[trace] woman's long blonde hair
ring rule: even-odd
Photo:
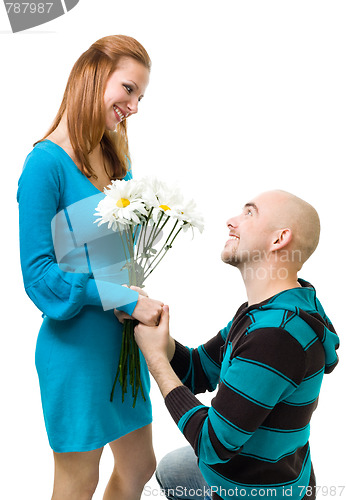
[[[74,65],[70,74],[59,110],[51,127],[41,140],[43,140],[55,130],[66,111],[69,137],[78,163],[81,167],[82,172],[88,177],[97,177],[91,167],[87,156],[100,142],[106,171],[111,179],[124,178],[128,169],[129,152],[126,119],[118,124],[116,133],[110,133],[105,128],[104,94],[107,81],[116,68],[121,58],[130,57],[141,63],[150,71],[151,63],[149,56],[143,46],[132,37],[122,35],[106,36],[92,44],[90,48],[81,55]]]

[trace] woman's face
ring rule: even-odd
[[[123,120],[138,111],[138,103],[143,97],[149,81],[149,70],[139,62],[132,58],[124,57],[120,61],[116,70],[112,73],[107,82],[104,95],[105,115],[105,124],[107,130],[114,131],[117,125]]]

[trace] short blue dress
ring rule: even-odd
[[[36,145],[26,159],[19,182],[18,195],[19,210],[21,263],[26,292],[43,314],[43,322],[39,332],[36,349],[36,366],[39,378],[44,417],[50,445],[55,452],[80,452],[94,450],[128,433],[152,423],[152,410],[149,397],[150,381],[147,366],[141,353],[141,376],[146,402],[139,393],[134,409],[130,388],[123,402],[119,383],[111,403],[110,395],[118,364],[122,337],[122,326],[113,313],[114,308],[132,314],[138,299],[138,293],[121,285],[128,282],[127,273],[124,269],[124,249],[118,234],[103,226],[95,224],[95,208],[104,195],[95,187],[60,146],[47,139]],[[130,171],[124,180],[132,178]]]

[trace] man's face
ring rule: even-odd
[[[227,222],[230,237],[227,241],[222,252],[221,257],[224,262],[241,268],[244,264],[262,260],[268,254],[270,246],[273,242],[273,238],[275,226],[275,218],[276,210],[282,207],[283,200],[279,193],[275,192],[268,192],[260,195],[244,205],[242,212],[238,216],[230,218]]]

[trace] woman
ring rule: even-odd
[[[71,72],[61,105],[52,127],[27,157],[19,183],[18,196],[20,219],[21,261],[25,287],[29,296],[44,314],[36,349],[36,365],[39,377],[43,409],[48,438],[54,454],[55,468],[53,500],[90,500],[97,486],[99,462],[104,445],[109,444],[114,456],[114,469],[103,499],[138,500],[145,484],[154,472],[155,462],[151,437],[151,407],[149,399],[149,376],[143,357],[141,375],[146,401],[139,396],[135,408],[132,408],[132,395],[127,394],[123,403],[118,390],[111,403],[110,395],[119,357],[123,329],[114,313],[117,309],[149,325],[158,322],[163,304],[121,284],[122,271],[117,268],[119,278],[117,282],[106,276],[102,299],[94,274],[94,269],[114,269],[112,258],[121,263],[121,249],[115,233],[105,236],[101,245],[95,235],[79,239],[86,227],[95,232],[93,211],[72,224],[73,207],[91,200],[93,210],[95,206],[94,200],[113,179],[131,179],[126,127],[126,119],[138,111],[138,103],[143,96],[149,80],[150,60],[146,51],[135,39],[124,36],[110,36],[98,40],[76,62]],[[105,299],[112,307],[104,308]],[[56,220],[65,222],[57,228]]]

